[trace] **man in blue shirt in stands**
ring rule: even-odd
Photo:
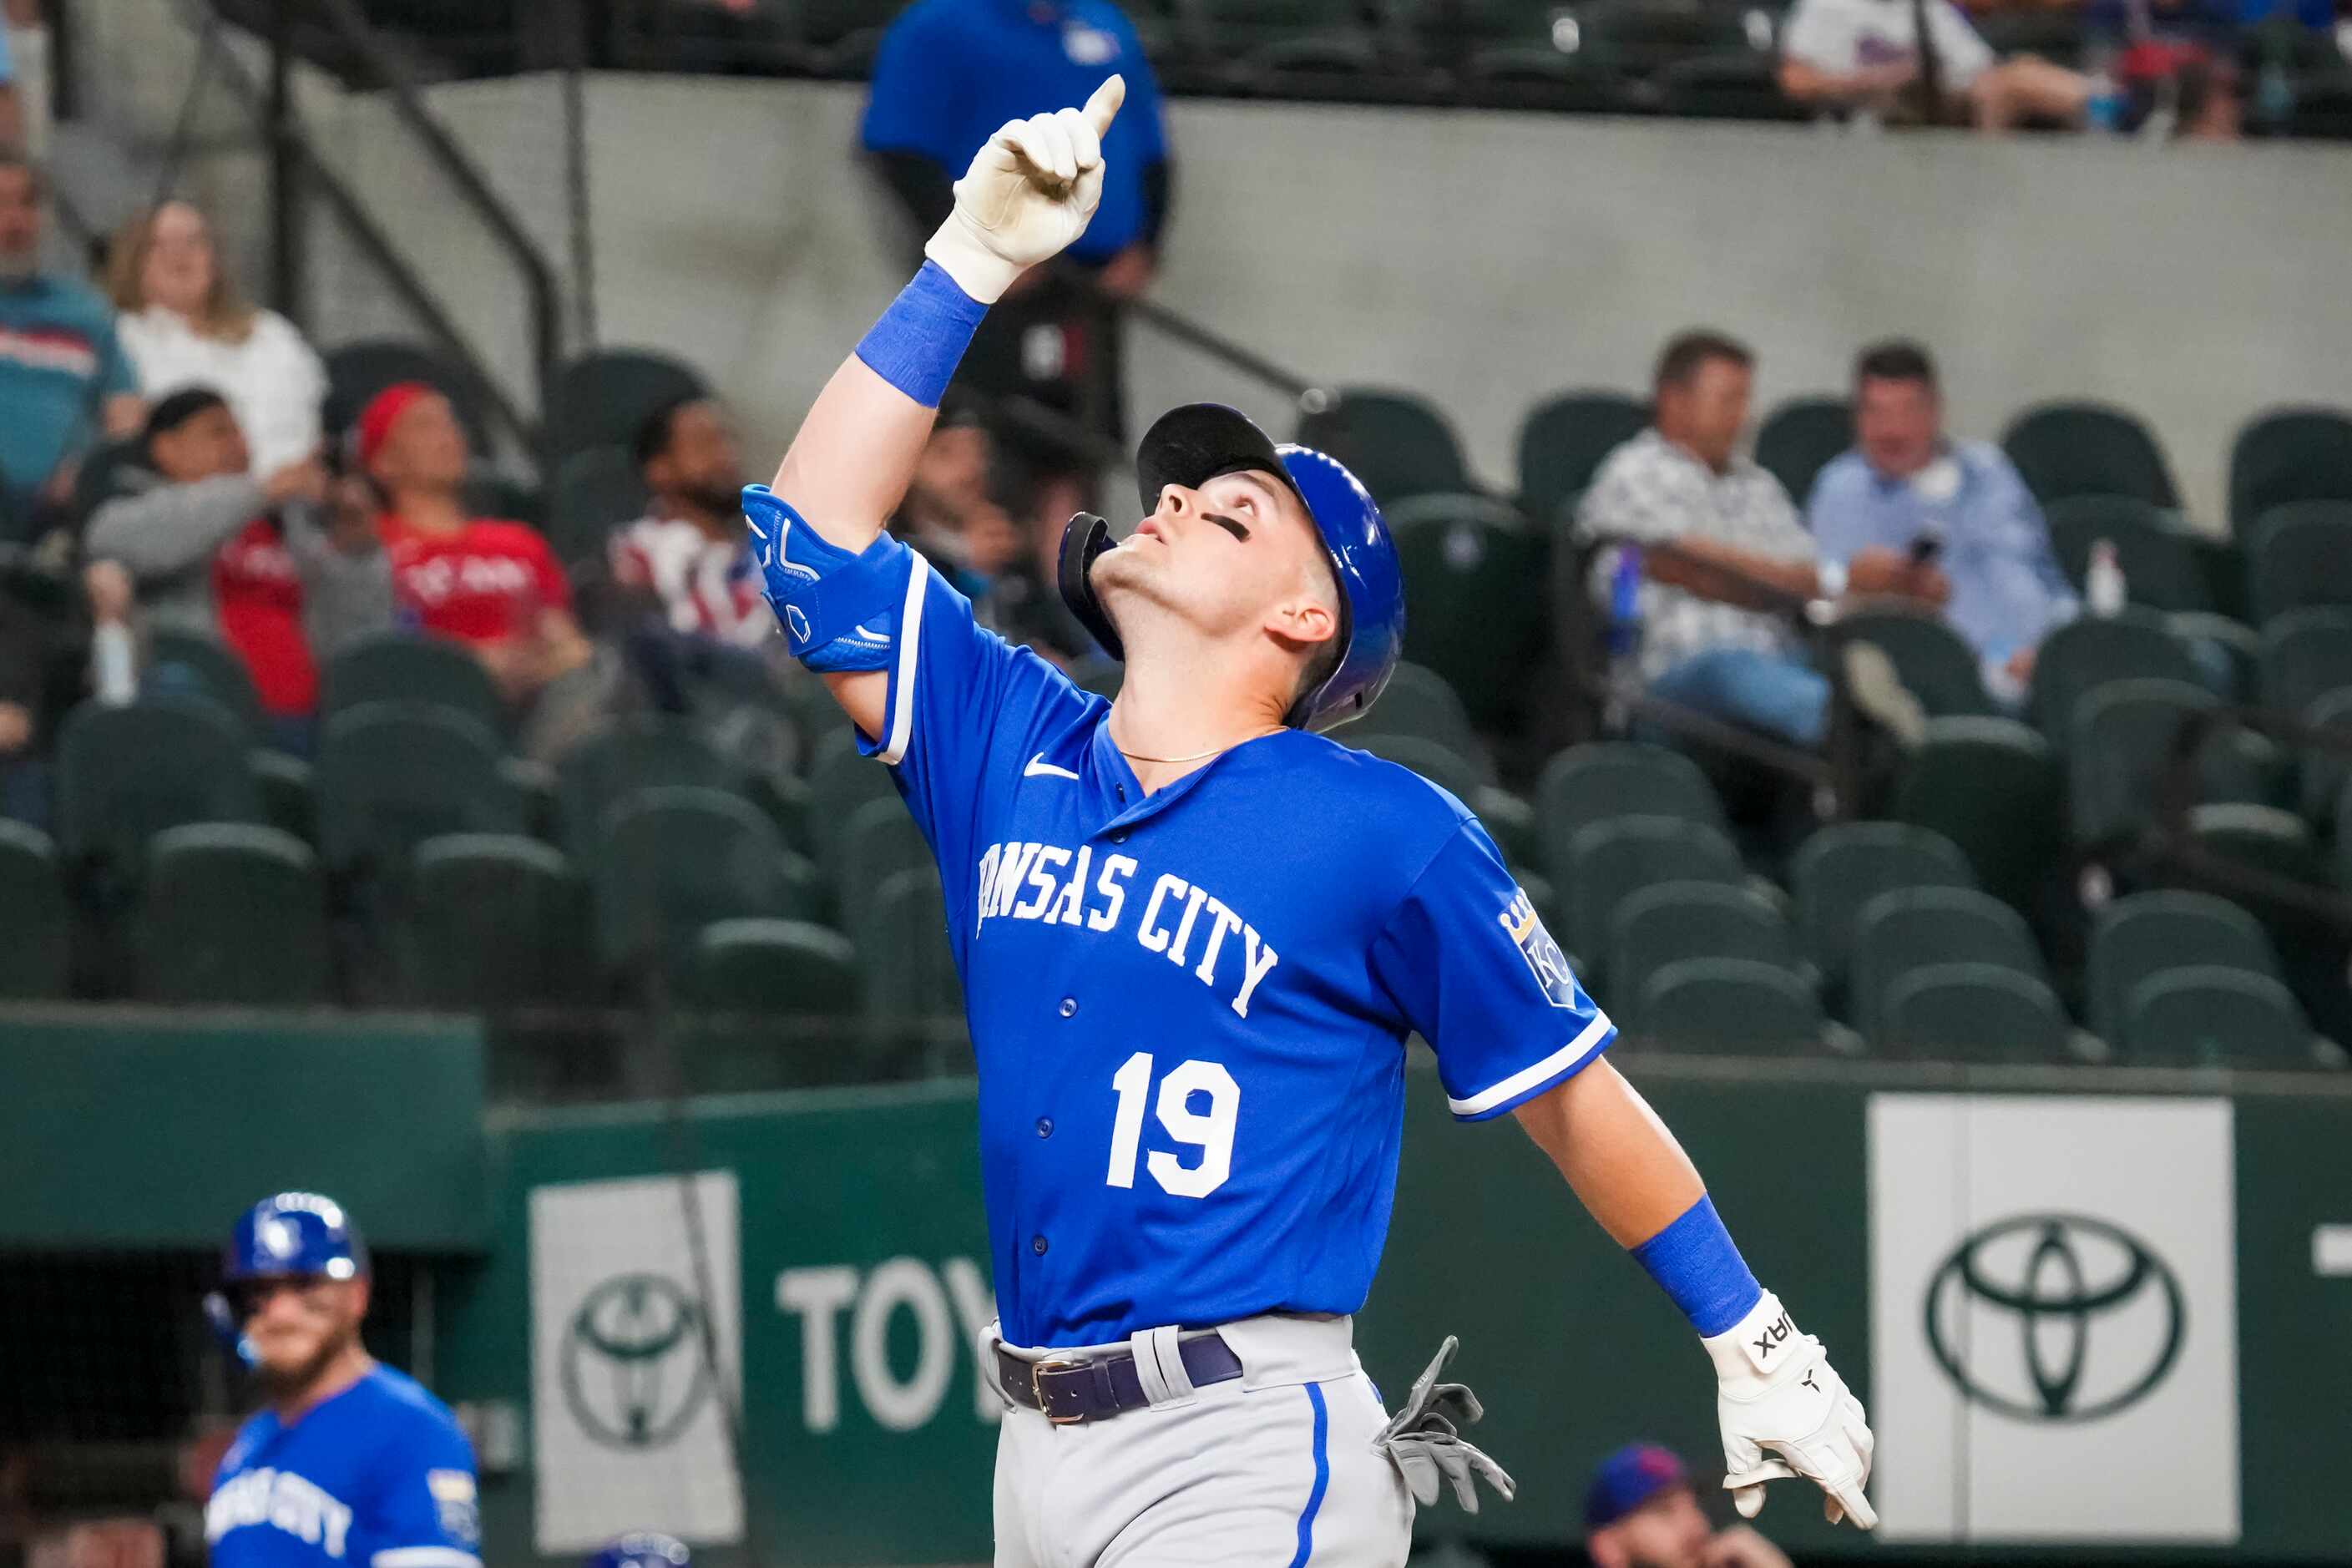
[[[1873,546],[1908,552],[1933,567],[1944,619],[1978,652],[1989,690],[2008,703],[2021,700],[2041,640],[2078,615],[2081,606],[2055,560],[2041,508],[2001,448],[1989,442],[1952,441],[1942,433],[1942,401],[1933,361],[1916,343],[1896,341],[1871,346],[1857,358],[1854,380],[1856,446],[1822,468],[1812,489],[1806,512],[1822,560],[1843,563]]]

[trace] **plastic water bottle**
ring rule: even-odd
[[[1639,546],[1628,543],[1619,546],[1611,576],[1610,613],[1606,634],[1608,663],[1608,699],[1605,704],[1605,722],[1612,731],[1622,731],[1640,693],[1639,653],[1641,636],[1639,602],[1642,575],[1642,552]]]
[[[2094,541],[2088,555],[2084,583],[2086,605],[2092,616],[2109,619],[2122,612],[2127,601],[2127,583],[2114,542],[2104,538]]]

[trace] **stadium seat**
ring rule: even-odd
[[[1358,730],[1429,740],[1476,760],[1483,757],[1483,749],[1463,701],[1444,678],[1430,668],[1409,661],[1400,663],[1370,711],[1346,732],[1349,738]]]
[[[608,807],[636,790],[667,785],[694,786],[746,795],[744,772],[679,720],[645,716],[621,721],[571,746],[556,760],[555,773],[560,840],[575,858],[592,853]]]
[[[2109,902],[2095,912],[2091,927],[2084,986],[2087,1019],[2093,1031],[2115,1045],[2124,1041],[2129,998],[2137,986],[2150,976],[2189,963],[2237,970],[2274,978],[2280,977],[2279,960],[2261,924],[2244,910],[2220,897],[2195,891],[2160,889],[2138,893]]]
[[[824,927],[800,921],[747,918],[717,921],[701,931],[683,992],[695,1016],[685,1025],[684,1087],[696,1093],[756,1091],[843,1080],[858,1076],[866,1058],[856,955],[846,939]]]
[[[2047,977],[2032,933],[2018,912],[1979,889],[1958,887],[1915,887],[1875,895],[1861,906],[1855,921],[1849,992],[1850,1021],[1870,1039],[1880,1039],[1889,989],[1898,978],[1932,964],[1980,963],[2003,967],[2039,981]]]
[[[317,839],[316,805],[313,786],[314,773],[310,763],[288,753],[257,748],[247,752],[247,767],[255,781],[262,805],[262,821],[315,847]]]
[[[1654,78],[1657,106],[1664,114],[1687,119],[1756,121],[1801,121],[1809,117],[1806,108],[1789,98],[1780,86],[1775,57],[1745,45],[1669,62]]]
[[[486,670],[461,645],[439,637],[389,632],[353,644],[331,658],[321,672],[320,715],[322,727],[340,712],[364,703],[390,701],[430,704],[454,711],[484,726],[494,736],[504,734],[507,723],[506,707]]]
[[[559,370],[551,391],[548,426],[560,458],[599,447],[629,450],[644,420],[658,408],[679,400],[707,395],[707,384],[698,373],[667,354],[646,350],[603,349],[577,357]]]
[[[1854,444],[1851,403],[1843,397],[1809,396],[1790,399],[1776,406],[1758,428],[1754,451],[1755,460],[1774,475],[1801,514],[1820,469]]]
[[[1980,886],[2021,911],[2030,910],[2059,860],[2063,847],[2062,778],[2049,743],[2030,727],[2008,719],[1951,718],[1930,721],[1923,744],[1907,758],[1888,814],[1895,819],[1937,833],[1961,850]]]
[[[1645,79],[1656,77],[1675,63],[1705,56],[1736,55],[1752,47],[1738,11],[1680,0],[1602,0],[1581,12],[1582,47],[1593,59],[1628,76]]]
[[[2352,500],[2291,502],[2266,510],[2255,521],[2248,547],[2248,602],[2256,624],[2263,625],[2289,611],[2310,606],[2352,606]]]
[[[1727,826],[1724,811],[1716,792],[1697,765],[1683,753],[1641,742],[1586,743],[1562,752],[1548,762],[1538,782],[1535,803],[1537,827],[1548,876],[1559,886],[1571,886],[1565,879],[1570,845],[1580,831],[1597,823],[1626,816],[1675,816],[1720,831]]]
[[[1614,915],[1626,898],[1655,884],[1675,881],[1710,882],[1737,887],[1744,880],[1743,868],[1729,840],[1718,830],[1682,817],[1631,815],[1596,823],[1579,831],[1570,842],[1564,873],[1553,879],[1568,900],[1568,941],[1578,963],[1605,963]]]
[[[412,856],[425,839],[451,833],[523,833],[528,826],[524,797],[502,769],[496,741],[481,725],[456,712],[422,702],[370,702],[339,711],[323,725],[315,777],[321,855],[331,874],[353,877],[395,896],[409,886]]]
[[[374,395],[400,382],[419,382],[436,388],[448,398],[475,455],[485,455],[490,447],[481,391],[458,365],[415,343],[392,340],[364,340],[327,351],[323,360],[329,384],[322,411],[323,426],[330,437],[341,437]]]
[[[1297,443],[1324,451],[1345,464],[1383,508],[1412,496],[1444,493],[1461,494],[1473,489],[1457,437],[1440,409],[1411,393],[1364,388],[1343,389],[1330,407],[1301,416],[1296,437]]]
[[[2062,752],[2068,748],[2083,698],[2095,689],[2121,680],[2158,679],[2200,688],[2206,684],[2205,671],[2158,612],[2127,609],[2111,618],[2084,616],[2050,634],[2042,644],[2035,661],[2026,707],[2028,717]]]
[[[1768,963],[1810,977],[1811,970],[1799,957],[1794,935],[1780,910],[1751,889],[1712,882],[1667,882],[1633,891],[1617,907],[1604,967],[1586,954],[1588,986],[1612,996],[1638,997],[1653,974],[1668,964],[1694,957],[1736,958]]]
[[[2130,497],[2159,508],[2176,508],[2179,499],[2159,444],[2143,421],[2126,410],[2094,402],[2051,402],[2030,407],[2013,419],[2001,437],[2001,446],[2036,498],[2045,505],[2075,497]]]
[[[1999,963],[1933,963],[1905,973],[1886,985],[1870,1043],[1889,1058],[1990,1064],[2052,1064],[2065,1061],[2072,1029],[2059,1003],[2044,981]]]
[[[2241,539],[2250,538],[2259,519],[2275,506],[2304,500],[2352,501],[2352,413],[2327,408],[2287,408],[2272,410],[2251,420],[2235,437],[2230,459],[2230,521],[2231,531]]]
[[[323,1005],[333,1000],[324,884],[311,851],[278,829],[252,825],[209,823],[166,829],[153,838],[134,927],[134,991],[139,999],[155,1003],[287,1006]]]
[[[1653,972],[1637,997],[1626,1032],[1633,1045],[1683,1052],[1785,1057],[1817,1055],[1822,1052],[1826,1025],[1811,986],[1799,974],[1779,965],[1745,959],[1701,957],[1672,962]]]
[[[1549,634],[1545,539],[1507,505],[1481,497],[1455,494],[1411,497],[1386,510],[1402,567],[1406,610],[1403,650],[1416,662],[1435,671],[1454,689],[1477,726],[1493,732],[1515,730],[1521,720],[1531,671],[1542,666]]]
[[[2352,779],[2352,751],[2307,749],[2300,759],[2302,811],[2314,826],[2327,826],[2334,821],[2335,807],[2347,779]],[[2301,714],[2305,721],[2314,727],[2343,735],[2347,743],[2352,743],[2352,682],[2315,700]]]
[[[587,936],[583,891],[562,853],[530,838],[507,834],[453,834],[425,839],[415,852],[411,896],[401,912],[397,939],[404,989],[411,1001],[431,1007],[477,1012],[596,1000],[583,980]]]
[[[2329,606],[2293,610],[2265,623],[2261,633],[2262,643],[2259,692],[2262,706],[2286,715],[2304,716],[2321,697],[2352,686],[2352,610]]]
[[[2199,851],[2253,872],[2298,883],[2323,881],[2326,869],[2309,826],[2298,815],[2266,805],[2239,801],[2212,801],[2190,807],[2187,828]],[[2226,888],[2231,884],[2225,876],[2198,877],[2190,879]]]
[[[858,807],[871,801],[898,798],[888,766],[858,752],[846,723],[827,731],[817,742],[807,776],[812,820],[824,825],[845,824]],[[820,837],[818,848],[820,861],[826,859],[828,843],[837,843],[838,833]]]
[[[1825,994],[1834,1002],[1844,994],[1860,913],[1873,899],[1891,891],[1932,887],[1970,889],[1975,883],[1968,860],[1951,842],[1924,828],[1897,823],[1848,823],[1827,826],[1814,833],[1798,850],[1790,862],[1790,878],[1801,944],[1821,974]]]
[[[2071,835],[2078,847],[2095,848],[2126,843],[2154,822],[2159,792],[2183,723],[2217,705],[2209,691],[2178,679],[2111,679],[2079,700],[2067,732],[2068,805]]]
[[[68,990],[73,918],[62,888],[54,846],[47,836],[28,825],[0,817],[0,999],[16,1001],[63,998]]]
[[[149,697],[121,708],[84,702],[67,718],[58,743],[55,811],[58,847],[71,869],[96,863],[122,879],[135,879],[146,864],[146,841],[163,829],[197,823],[261,823],[262,800],[247,762],[247,738],[217,703]]]
[[[2145,979],[2128,994],[2119,1046],[2133,1064],[2292,1069],[2317,1067],[2315,1035],[2293,993],[2276,978],[2235,968],[2199,964],[2167,970]]]
[[[2203,612],[2169,612],[2162,616],[2163,628],[2192,654],[2201,684],[2225,701],[2234,704],[2254,702],[2258,691],[2262,649],[2262,636],[2252,626],[2226,616]]]
[[[1562,503],[1582,493],[1609,453],[1638,434],[1651,422],[1647,401],[1608,390],[1559,393],[1531,409],[1523,421],[1517,439],[1518,502],[1528,516],[1546,524],[1558,521]]]
[[[1362,76],[1375,71],[1381,63],[1380,40],[1359,0],[1192,0],[1196,29],[1211,58],[1231,62],[1219,79],[1230,89],[1248,91],[1302,90],[1302,78]]]
[[[2137,497],[2116,495],[2081,495],[2048,501],[2044,508],[2053,554],[2074,589],[2084,592],[2089,554],[2096,542],[2104,539],[2114,546],[2131,605],[2164,611],[2210,611],[2219,608],[2208,563],[2210,544],[2179,524],[2173,515]]]
[[[1839,616],[1835,624],[1842,638],[1867,642],[1880,648],[1894,665],[1903,683],[1931,717],[1990,715],[1996,710],[1985,689],[1976,651],[1937,615],[1876,600]]]
[[[906,0],[795,0],[793,7],[798,39],[822,51],[828,68],[838,74],[864,75],[869,68],[890,18],[906,5]]]
[[[940,880],[935,869],[920,867],[891,876],[853,917],[851,936],[861,965],[864,1013],[876,1036],[876,1048],[890,1066],[916,1065],[936,1072],[951,1066],[969,1068],[969,1051],[940,1037],[940,1026],[961,1022],[963,1007],[962,993],[949,940]]]
[[[606,813],[592,871],[598,952],[614,973],[640,974],[659,964],[674,982],[688,971],[702,928],[716,921],[742,917],[814,919],[818,903],[813,868],[784,847],[773,825],[747,802],[718,790],[676,785],[644,789],[614,804]]]
[[[903,802],[894,796],[862,805],[838,829],[839,845],[833,857],[835,906],[846,910],[899,871],[933,866],[930,847]]]
[[[144,689],[158,695],[185,693],[218,702],[257,744],[265,743],[269,734],[267,718],[245,664],[234,651],[215,637],[161,628],[150,632]]]
[[[601,446],[571,452],[561,459],[549,493],[547,534],[556,554],[565,564],[605,561],[612,533],[644,515],[649,502],[646,486],[633,455],[625,447]]]

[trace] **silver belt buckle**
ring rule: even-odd
[[[1081,1369],[1086,1363],[1081,1362],[1047,1360],[1031,1363],[1030,1383],[1033,1396],[1041,1414],[1045,1414],[1052,1425],[1078,1425],[1087,1419],[1085,1413],[1061,1416],[1054,1412],[1041,1382],[1042,1375],[1047,1373]]]

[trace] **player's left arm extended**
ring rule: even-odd
[[[1877,1519],[1864,1493],[1874,1443],[1861,1406],[1829,1363],[1819,1340],[1798,1331],[1776,1297],[1758,1284],[1725,1229],[1694,1165],[1664,1123],[1604,1058],[1514,1111],[1529,1136],[1549,1155],[1582,1204],[1615,1241],[1628,1249],[1692,1321],[1716,1366],[1727,1487],[1741,1515],[1757,1516],[1766,1480],[1802,1477],[1822,1487],[1830,1521],[1850,1516],[1861,1528],[1874,1528]]]

